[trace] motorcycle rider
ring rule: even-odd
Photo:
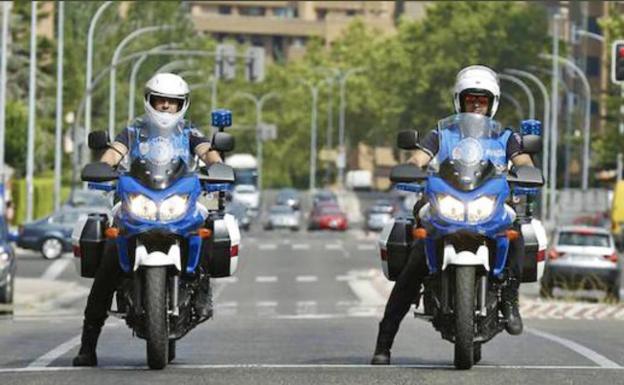
[[[211,149],[210,140],[183,118],[190,104],[190,91],[188,85],[180,76],[169,73],[157,73],[146,83],[144,97],[145,114],[137,119],[116,136],[115,140],[103,154],[100,160],[115,168],[130,151],[141,151],[139,136],[148,135],[155,135],[172,138],[188,143],[189,155],[196,155],[208,165],[222,161],[218,152]],[[104,255],[96,273],[85,309],[80,351],[73,361],[73,366],[97,366],[96,348],[98,339],[112,302],[113,295],[122,274],[117,258],[117,251],[113,241],[108,241],[105,247]],[[200,319],[204,320],[212,317],[212,302],[209,278],[205,277],[200,280],[200,289],[195,299],[195,307]]]
[[[414,248],[404,269],[398,277],[392,290],[385,309],[384,315],[380,323],[374,356],[371,363],[377,365],[388,365],[390,361],[390,350],[401,321],[409,310],[413,301],[418,298],[422,282],[428,271],[423,244],[421,242]],[[500,96],[500,88],[497,74],[490,68],[480,65],[472,65],[462,69],[457,75],[453,93],[455,113],[474,113],[488,116],[493,118],[498,108]],[[510,242],[507,285],[502,290],[502,312],[506,321],[505,328],[510,335],[521,335],[523,326],[518,307],[518,292],[521,276],[521,261],[524,251],[523,238]],[[444,139],[444,134],[433,129],[423,140],[408,162],[422,168],[426,167],[436,155],[440,156],[441,143]],[[516,166],[534,166],[531,156],[522,152],[521,137],[513,132],[504,144],[506,159]],[[427,201],[422,199],[414,206],[414,217],[418,221],[418,213]]]

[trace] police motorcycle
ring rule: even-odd
[[[147,365],[152,369],[163,369],[175,356],[176,341],[202,322],[193,306],[201,279],[230,276],[236,271],[240,233],[234,218],[230,214],[224,215],[225,192],[231,189],[234,179],[233,169],[224,164],[214,164],[198,173],[193,171],[190,162],[177,155],[188,153],[188,144],[175,138],[155,137],[139,138],[139,154],[129,153],[129,170],[115,170],[106,163],[99,162],[87,164],[82,171],[82,180],[88,182],[91,189],[113,192],[119,201],[113,206],[111,219],[104,215],[91,215],[76,225],[73,236],[75,254],[81,258],[81,275],[93,278],[107,239],[116,242],[123,278],[116,292],[117,311],[111,313],[124,319],[135,335],[147,341]],[[224,128],[231,125],[231,113],[226,110],[218,110],[212,113],[212,124],[220,129],[213,135],[212,147],[222,154],[234,148],[233,136],[224,132]],[[93,132],[88,139],[91,149],[102,150],[109,145],[105,132]],[[218,209],[211,212],[197,200],[203,192],[215,195],[219,198]]]
[[[454,366],[459,369],[468,369],[481,360],[481,346],[503,330],[505,321],[500,312],[502,302],[501,293],[507,279],[506,266],[511,240],[521,236],[512,224],[519,222],[525,245],[525,255],[523,263],[523,282],[536,281],[544,259],[545,233],[531,218],[534,197],[543,183],[542,171],[533,167],[514,167],[508,172],[504,143],[511,133],[510,129],[502,131],[499,123],[486,116],[472,113],[461,113],[442,120],[438,123],[440,146],[437,158],[439,169],[435,172],[428,172],[409,164],[398,165],[391,172],[390,178],[397,189],[425,195],[427,202],[419,211],[420,224],[412,218],[400,218],[387,225],[381,233],[379,242],[383,271],[389,279],[396,280],[411,253],[417,246],[424,247],[429,272],[423,282],[424,290],[421,294],[425,311],[414,316],[430,321],[444,339],[454,344]],[[534,129],[522,137],[523,152],[536,155],[541,146],[541,138]],[[418,132],[404,131],[398,134],[398,147],[412,151],[418,148]],[[524,198],[525,210],[514,211],[506,202],[510,200],[517,202]],[[539,121],[523,121],[523,128],[539,125]]]

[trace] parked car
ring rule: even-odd
[[[25,249],[36,250],[40,251],[43,257],[48,260],[59,258],[63,252],[70,252],[72,249],[72,243],[71,236],[74,226],[81,216],[85,216],[94,211],[90,208],[72,209],[64,208],[46,217],[20,226],[18,235],[17,246]]]
[[[377,231],[381,231],[387,223],[391,221],[396,210],[394,206],[387,204],[375,204],[369,208],[366,213],[366,230]]]
[[[237,221],[239,228],[244,229],[242,230],[249,231],[251,223],[251,219],[248,212],[249,210],[247,206],[239,202],[233,201],[227,205],[225,212],[230,214],[234,216]]]
[[[100,191],[88,190],[75,190],[63,207],[70,208],[88,208],[94,210],[92,211],[104,212],[108,211],[109,201],[105,194]]]
[[[4,218],[0,218],[0,304],[12,304],[14,295],[14,286],[16,270],[16,260],[14,250],[11,244],[7,227]],[[0,307],[0,313],[4,312]]]
[[[301,200],[298,191],[294,189],[290,188],[285,188],[278,191],[276,199],[276,205],[286,205],[291,207],[295,210],[300,210]]]
[[[265,230],[270,230],[278,228],[288,228],[294,231],[298,231],[300,228],[300,212],[287,205],[274,205],[269,210],[266,222],[264,226]]]
[[[338,205],[332,202],[327,202],[318,204],[313,208],[310,214],[308,226],[308,230],[325,229],[347,231],[348,223],[346,215]]]
[[[329,202],[337,204],[337,199],[336,195],[332,191],[326,190],[321,190],[316,192],[313,196],[313,206],[316,206],[321,203]]]
[[[232,196],[233,200],[241,203],[246,205],[249,209],[252,216],[257,215],[260,205],[260,193],[254,185],[241,184],[235,186]]]
[[[548,251],[544,274],[541,280],[540,296],[545,297],[551,297],[555,287],[560,287],[566,289],[605,289],[608,295],[617,299],[619,295],[619,282],[620,272],[618,266],[618,258],[613,237],[607,229],[599,227],[566,226],[557,230],[553,240],[552,248]]]

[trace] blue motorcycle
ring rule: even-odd
[[[76,225],[74,249],[81,259],[83,276],[94,276],[106,239],[116,243],[123,278],[116,292],[117,310],[114,314],[122,318],[138,337],[147,340],[147,365],[153,369],[161,369],[175,357],[175,342],[205,319],[200,319],[193,305],[202,279],[232,275],[236,269],[240,234],[234,217],[224,214],[224,194],[234,182],[234,170],[223,164],[214,164],[202,173],[194,172],[191,162],[183,156],[188,153],[188,143],[166,137],[155,135],[138,139],[138,154],[130,152],[128,170],[115,170],[105,163],[97,162],[86,165],[82,173],[82,180],[89,182],[89,188],[106,191],[114,191],[116,202],[112,210],[112,221],[104,217],[91,216]],[[233,138],[222,130],[232,122],[229,111],[213,112],[213,124],[219,128],[212,141],[212,147],[222,153],[233,150]],[[89,139],[91,149],[103,149],[108,146],[106,133],[96,131]],[[218,209],[208,210],[199,200],[204,192],[211,193],[219,200]]]
[[[426,202],[419,212],[420,222],[398,220],[384,229],[380,243],[385,272],[398,267],[388,263],[405,263],[408,255],[417,247],[424,247],[429,273],[423,283],[424,313],[417,315],[430,321],[443,337],[455,345],[455,367],[467,370],[481,359],[481,346],[504,329],[504,320],[500,314],[501,292],[506,280],[505,270],[511,240],[521,235],[512,226],[520,214],[506,203],[521,196],[528,196],[528,208],[532,207],[531,200],[543,183],[541,172],[537,168],[524,166],[507,170],[504,147],[495,144],[507,142],[500,139],[512,132],[502,130],[497,122],[483,115],[465,113],[454,115],[439,122],[440,150],[437,157],[437,170],[428,172],[409,164],[397,165],[390,174],[397,189],[425,195]],[[399,148],[411,150],[418,148],[418,134],[413,131],[399,133],[398,142]],[[538,135],[523,136],[523,151],[529,153],[537,153],[542,144]],[[400,233],[406,236],[402,255],[391,239]]]

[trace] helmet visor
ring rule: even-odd
[[[155,93],[150,93],[148,96],[148,101],[151,106],[156,110],[160,112],[164,112],[175,113],[180,111],[183,107],[185,99],[183,98],[172,97],[169,95],[163,95]]]

